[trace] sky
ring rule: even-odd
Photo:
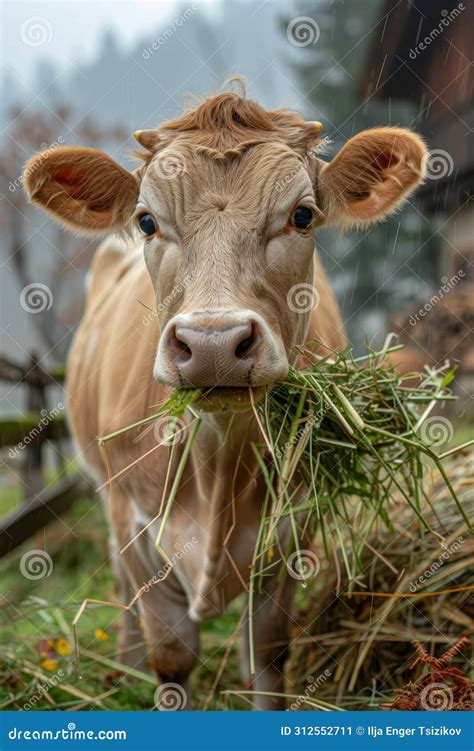
[[[186,0],[180,3],[173,0],[51,0],[43,2],[39,0],[0,0],[0,64],[2,71],[9,70],[22,85],[28,85],[40,61],[49,60],[68,66],[93,59],[97,53],[102,35],[106,29],[114,29],[121,44],[130,49],[148,31],[157,27],[167,19],[173,20],[186,8],[196,3],[211,15],[218,13],[218,0]]]

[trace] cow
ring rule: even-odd
[[[24,179],[29,199],[71,230],[91,236],[107,235],[92,262],[84,318],[76,333],[68,361],[66,385],[70,425],[81,457],[99,484],[128,467],[105,489],[113,558],[122,602],[143,589],[137,604],[146,644],[143,648],[135,613],[125,611],[119,639],[120,658],[128,665],[152,667],[160,685],[178,686],[184,694],[182,708],[191,708],[190,674],[199,660],[199,623],[223,612],[230,601],[246,592],[266,486],[251,444],[263,442],[254,408],[269,386],[286,378],[289,366],[297,362],[297,345],[313,339],[324,354],[344,347],[346,340],[340,313],[314,245],[314,229],[321,224],[343,228],[369,225],[397,209],[423,177],[427,150],[417,134],[399,127],[376,127],[353,136],[329,163],[320,158],[320,126],[287,109],[269,111],[240,93],[224,92],[213,96],[156,129],[137,132],[139,166],[130,172],[102,151],[71,145],[35,155],[26,166]],[[254,706],[266,710],[283,708],[283,669],[290,638],[292,598],[296,581],[292,575],[278,578],[278,565],[253,598]],[[150,416],[177,388],[202,390],[192,409],[201,419],[160,544],[172,567],[165,576],[157,576],[165,562],[154,546],[166,496],[186,442],[176,441],[172,453],[160,430],[136,427],[107,444],[107,455],[99,448],[97,438]],[[291,305],[293,292],[312,290],[318,305]],[[247,628],[243,628],[242,679],[249,680]],[[283,524],[279,532],[283,550],[289,529]],[[185,414],[179,435],[185,435],[191,418]]]

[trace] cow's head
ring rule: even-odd
[[[378,128],[355,135],[329,164],[315,157],[320,126],[285,110],[269,112],[237,94],[229,93],[210,98],[196,109],[154,131],[139,131],[136,136],[143,149],[143,166],[131,173],[100,151],[69,146],[36,155],[26,166],[25,181],[29,197],[70,228],[92,235],[135,227],[144,238],[145,259],[155,291],[160,334],[154,372],[155,378],[174,387],[204,387],[222,399],[222,394],[238,397],[240,389],[256,388],[285,377],[296,344],[303,341],[309,315],[290,303],[293,290],[313,283],[313,228],[322,223],[350,226],[372,223],[394,210],[422,178],[426,150],[418,136],[404,129]]]

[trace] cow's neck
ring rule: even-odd
[[[256,419],[251,411],[244,413],[218,413],[202,415],[200,428],[193,446],[191,457],[199,502],[210,511],[210,521],[223,516],[221,511],[228,507],[230,498],[237,498],[245,493],[246,486],[254,480],[257,470],[257,465],[251,442],[258,442],[262,440]]]
[[[255,516],[255,493],[257,481],[258,467],[251,444],[262,440],[257,422],[252,412],[239,413],[226,413],[204,414],[191,454],[192,469],[196,485],[200,522],[207,532],[207,538],[198,590],[192,609],[197,619],[205,615],[211,590],[216,586],[217,569],[221,567],[223,555],[228,557],[231,537],[243,529],[248,530],[252,507]]]

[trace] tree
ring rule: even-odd
[[[10,124],[0,152],[0,226],[6,262],[16,277],[23,295],[26,289],[32,308],[40,303],[42,309],[30,318],[44,349],[53,353],[54,359],[63,359],[67,351],[73,324],[78,320],[82,306],[82,284],[84,275],[96,246],[96,241],[85,241],[71,236],[59,225],[41,216],[28,202],[24,191],[22,174],[25,162],[34,153],[40,150],[53,150],[76,139],[85,145],[96,146],[124,141],[128,135],[121,127],[101,129],[90,120],[84,120],[73,132],[69,107],[57,105],[52,111],[45,109],[35,112],[20,106],[13,107],[9,114]],[[74,273],[80,276],[80,280],[73,279]]]

